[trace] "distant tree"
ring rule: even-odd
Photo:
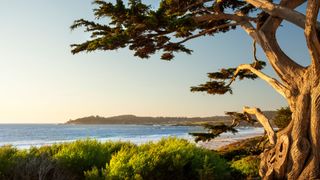
[[[288,126],[292,118],[292,113],[289,107],[283,107],[279,109],[278,109],[276,113],[276,115],[273,120],[275,125],[279,128],[282,129]]]
[[[233,68],[222,69],[218,72],[208,74],[210,81],[196,87],[192,87],[191,91],[200,91],[212,94],[219,94],[232,93],[231,85],[238,79],[255,79],[259,77],[270,85],[287,100],[292,114],[292,119],[289,125],[276,135],[267,119],[258,108],[244,108],[244,112],[255,115],[265,128],[269,137],[270,142],[274,147],[265,151],[262,155],[260,175],[267,179],[315,179],[320,178],[320,52],[318,12],[320,0],[281,0],[278,4],[270,0],[159,0],[160,4],[158,8],[154,9],[138,0],[128,0],[128,7],[121,0],[117,0],[115,4],[101,0],[94,0],[97,7],[94,11],[95,17],[99,19],[105,18],[111,22],[107,24],[105,19],[95,22],[82,19],[75,21],[71,28],[73,29],[83,26],[87,32],[92,33],[89,41],[72,45],[72,53],[78,53],[84,51],[89,52],[99,50],[114,50],[126,47],[135,52],[135,56],[146,58],[157,52],[161,52],[163,60],[169,60],[173,58],[175,52],[184,52],[190,55],[192,51],[182,44],[188,41],[203,36],[212,36],[218,33],[225,33],[238,27],[242,28],[254,41],[254,58],[252,64],[243,64]],[[284,20],[304,30],[311,62],[309,66],[301,66],[287,55],[281,48],[277,41],[276,32]],[[255,57],[255,47],[256,43],[261,47],[280,80],[271,77],[260,71],[266,64]],[[305,15],[294,9],[307,2]]]

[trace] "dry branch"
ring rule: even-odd
[[[267,0],[244,0],[247,2],[269,14],[272,16],[277,17],[279,17],[288,21],[294,24],[303,29],[305,28],[306,16],[303,14],[299,12],[289,8],[279,5],[273,3]],[[320,28],[320,23],[316,21],[316,26],[319,30]]]
[[[244,107],[243,110],[244,113],[249,113],[247,114],[255,115],[257,119],[262,125],[266,131],[269,139],[269,142],[274,145],[275,143],[276,145],[277,138],[275,133],[273,129],[270,124],[270,121],[268,119],[262,112],[259,108],[254,108]]]
[[[256,69],[249,64],[243,64],[239,66],[238,67],[235,72],[235,76],[242,70],[248,70],[255,74],[256,75],[260,78],[265,81],[271,86],[280,94],[284,97],[286,98],[289,94],[287,87],[282,84],[274,78],[271,78],[271,77]]]

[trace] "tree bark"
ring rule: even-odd
[[[316,179],[320,178],[320,101],[320,84],[317,77],[314,73],[313,69],[309,67],[303,76],[297,78],[298,89],[299,93],[292,96],[288,99],[292,111],[293,111],[291,123],[284,129],[277,134],[278,140],[275,146],[261,154],[260,175],[265,179]]]
[[[225,18],[240,23],[241,27],[261,46],[270,63],[282,82],[278,83],[260,72],[251,71],[269,83],[276,90],[286,98],[292,112],[292,120],[288,126],[277,134],[277,140],[274,146],[261,154],[260,175],[265,179],[320,179],[320,35],[319,33],[320,25],[318,21],[318,13],[320,5],[319,0],[308,0],[308,2],[306,16],[294,9],[306,2],[307,0],[281,0],[279,4],[275,4],[267,0],[244,0],[247,2],[269,14],[270,16],[264,23],[262,27],[253,26],[251,20],[245,15],[239,14],[215,14],[202,16],[195,18],[199,21],[206,21],[209,19]],[[283,20],[290,22],[305,30],[305,34],[308,48],[311,58],[311,65],[307,67],[303,67],[289,57],[281,48],[277,41],[276,34],[278,28]],[[238,70],[245,69],[251,69],[248,65],[238,66]]]

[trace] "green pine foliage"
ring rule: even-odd
[[[80,27],[84,27],[86,32],[90,33],[91,37],[88,41],[78,44],[72,44],[72,53],[78,53],[83,51],[88,52],[100,50],[104,51],[109,50],[113,50],[126,47],[135,52],[135,56],[142,58],[147,58],[151,55],[157,52],[161,52],[163,60],[171,60],[174,56],[174,52],[184,52],[190,55],[192,51],[183,45],[185,41],[204,35],[212,36],[218,33],[225,33],[237,27],[229,20],[220,19],[209,21],[197,21],[194,17],[213,14],[220,12],[224,12],[228,13],[235,12],[242,13],[246,15],[258,9],[242,1],[236,0],[212,1],[203,1],[207,3],[198,3],[194,0],[186,0],[182,1],[170,0],[159,0],[159,4],[157,8],[152,7],[144,3],[140,0],[129,0],[126,5],[123,0],[117,0],[114,4],[104,0],[94,0],[93,4],[95,5],[94,14],[97,20],[104,20],[98,22],[81,19],[75,21],[70,29],[76,29]]]
[[[206,141],[210,141],[210,140],[220,136],[223,133],[230,132],[234,134],[236,134],[238,131],[234,128],[237,126],[242,122],[245,122],[250,124],[252,125],[258,120],[253,119],[250,115],[246,113],[230,112],[226,112],[225,114],[231,117],[233,120],[232,124],[228,125],[227,125],[223,123],[219,125],[205,124],[203,126],[207,131],[208,132],[204,132],[188,133],[191,135],[195,137],[195,141],[197,142],[201,141],[205,142]]]
[[[239,71],[235,76],[236,68],[229,68],[227,69],[222,69],[218,72],[208,73],[208,75],[209,81],[203,84],[198,85],[200,86],[195,86],[191,87],[191,92],[205,92],[209,94],[216,95],[221,95],[225,94],[229,92],[231,95],[233,92],[231,86],[231,84],[236,80],[234,79],[239,78],[241,80],[246,79],[250,79],[255,80],[253,79],[259,78],[249,70],[243,70]],[[253,63],[252,62],[251,66],[258,70],[259,70],[263,69],[266,65],[267,64],[263,61],[257,61]]]
[[[174,58],[174,53],[181,52],[191,54],[192,50],[186,47],[184,43],[192,39],[202,36],[213,36],[219,33],[224,33],[236,28],[237,24],[226,18],[215,18],[212,20],[201,20],[207,16],[211,16],[215,14],[238,14],[247,15],[253,19],[257,26],[261,26],[268,15],[244,1],[234,0],[212,1],[204,1],[186,0],[182,1],[176,0],[159,0],[159,4],[156,8],[149,5],[145,4],[140,0],[129,0],[126,5],[123,0],[118,0],[114,3],[103,0],[96,0],[92,3],[97,7],[93,10],[97,21],[92,21],[81,19],[75,21],[71,27],[72,30],[83,27],[87,33],[91,34],[90,38],[86,42],[71,45],[73,54],[84,52],[115,50],[127,47],[134,52],[134,55],[143,58],[148,58],[152,55],[158,52],[162,54],[161,59],[166,60],[170,60]],[[234,76],[236,68],[228,68],[222,69],[218,72],[208,73],[209,81],[198,86],[191,87],[191,92],[205,92],[215,95],[221,95],[227,93],[233,94],[230,86],[238,76],[240,80],[245,79],[257,79],[256,75],[247,70],[242,70]],[[255,69],[259,70],[263,69],[266,63],[257,59],[255,55],[254,62],[250,65]]]
[[[188,133],[191,135],[195,137],[195,141],[197,142],[202,141],[210,141],[210,140],[215,138],[219,136],[221,136],[219,135],[226,132],[230,132],[234,134],[238,132],[233,126],[229,126],[224,124],[216,125],[205,124],[203,127],[209,131],[206,133],[201,133],[203,132],[197,133]]]

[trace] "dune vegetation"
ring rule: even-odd
[[[66,179],[133,179],[235,179],[244,179],[257,175],[258,169],[255,165],[258,163],[257,158],[253,158],[249,156],[245,155],[246,159],[238,156],[236,158],[228,157],[225,150],[220,152],[212,151],[199,147],[189,141],[175,138],[167,138],[157,142],[151,142],[141,145],[137,145],[127,142],[100,142],[96,140],[87,139],[73,142],[40,147],[33,147],[27,150],[21,150],[11,146],[6,146],[0,147],[0,179],[57,179],[61,180]],[[234,150],[232,147],[229,152]]]

